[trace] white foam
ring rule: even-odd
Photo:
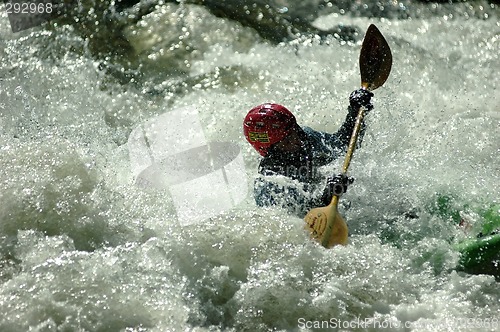
[[[356,180],[342,200],[351,202],[351,209],[343,211],[351,231],[350,245],[327,250],[309,239],[303,228],[303,221],[276,209],[259,209],[245,193],[251,186],[259,157],[242,138],[241,120],[251,107],[265,101],[278,101],[295,112],[300,124],[333,133],[343,121],[349,93],[359,86],[357,63],[360,45],[320,44],[316,41],[275,45],[258,42],[255,33],[229,21],[220,31],[213,27],[223,22],[198,9],[188,17],[197,42],[206,37],[193,54],[180,52],[162,58],[159,49],[167,47],[167,41],[143,40],[141,50],[157,44],[157,61],[149,61],[149,75],[162,71],[165,63],[188,62],[192,69],[186,82],[197,82],[177,94],[151,95],[107,82],[106,89],[99,89],[102,75],[88,55],[66,54],[66,48],[83,42],[69,30],[60,27],[53,33],[28,32],[0,38],[0,154],[0,330],[201,330],[297,330],[301,319],[312,321],[375,319],[382,322],[430,324],[413,330],[443,331],[442,322],[452,322],[453,331],[469,330],[455,323],[461,318],[496,318],[500,307],[500,287],[492,276],[473,276],[454,271],[458,258],[449,241],[459,234],[454,225],[424,211],[436,192],[454,195],[461,204],[499,199],[498,126],[498,74],[499,62],[494,20],[448,20],[437,18],[376,22],[393,50],[394,68],[385,86],[375,91],[375,109],[367,116],[368,128],[362,148],[356,151],[349,172]],[[227,191],[242,202],[215,215],[202,223],[181,228],[175,221],[176,205],[169,192],[140,190],[134,185],[133,167],[125,144],[131,131],[149,119],[182,106],[197,107],[206,141],[228,141],[240,147],[246,175],[227,168],[227,177],[245,177],[241,188],[232,185]],[[154,27],[154,35],[178,38],[177,24]],[[344,21],[365,28],[372,21],[341,16]],[[212,193],[213,186],[194,181],[200,191]],[[8,31],[4,13],[0,18],[1,36]],[[419,219],[403,218],[412,209],[421,215]],[[150,36],[140,24],[136,28],[140,36]],[[151,80],[166,79],[160,74]],[[205,75],[200,84],[196,75]],[[157,20],[167,14],[157,12]]]

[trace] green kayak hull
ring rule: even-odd
[[[489,203],[481,202],[465,204],[459,204],[459,200],[450,195],[437,194],[436,198],[427,210],[433,215],[437,216],[446,221],[453,222],[461,227],[469,234],[468,238],[461,240],[455,240],[454,248],[460,252],[460,259],[457,269],[472,274],[490,274],[500,279],[500,204],[496,203]],[[474,220],[470,223],[462,215],[473,214]]]
[[[500,278],[500,234],[494,234],[475,239],[469,239],[455,245],[455,247],[461,254],[459,262],[458,269],[473,274],[490,274]]]

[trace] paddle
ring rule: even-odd
[[[385,39],[376,26],[371,24],[367,30],[362,46],[359,60],[361,79],[361,88],[366,89],[371,91],[383,85],[389,76],[392,64],[392,56],[390,48]],[[329,206],[315,208],[309,211],[305,218],[306,226],[311,232],[314,239],[321,240],[322,245],[327,248],[331,247],[337,244],[347,244],[348,230],[345,221],[338,211],[339,196],[334,195]],[[358,111],[357,117],[343,165],[342,174],[346,174],[352,157],[354,152],[362,121],[366,110],[363,106]]]

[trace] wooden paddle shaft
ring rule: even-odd
[[[365,113],[365,108],[361,107],[358,112],[354,128],[351,137],[346,155],[343,165],[342,172],[342,174],[346,174],[355,149],[356,149],[357,139],[358,138],[361,126]]]
[[[361,107],[358,112],[354,128],[353,130],[344,162],[342,172],[342,174],[346,174],[355,149],[365,111],[365,107]],[[321,244],[326,248],[333,230],[333,224],[336,217],[337,219],[338,209],[339,196],[334,195],[331,202],[329,206],[330,212],[330,218],[327,223],[323,236],[321,240]]]

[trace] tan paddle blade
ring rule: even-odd
[[[362,46],[359,61],[361,80],[361,86],[369,90],[374,90],[383,85],[389,76],[392,65],[392,56],[390,48],[382,34],[375,25],[371,24],[367,30]]]
[[[312,238],[320,242],[327,249],[339,244],[346,245],[348,238],[348,228],[345,221],[337,210],[337,201],[335,196],[331,204],[325,207],[320,207],[310,210],[304,219],[306,223],[305,227],[311,234],[311,238]],[[331,229],[327,229],[327,225],[331,225]]]

